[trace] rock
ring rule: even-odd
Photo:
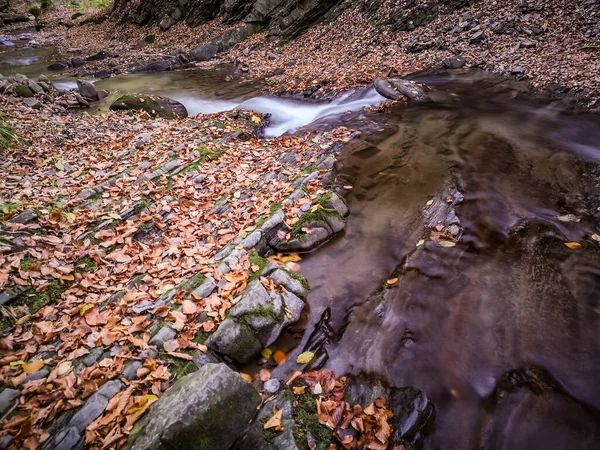
[[[427,99],[428,97],[424,90],[420,86],[413,82],[400,79],[393,79],[377,78],[374,83],[374,87],[379,94],[390,99],[395,100],[405,97],[419,101]]]
[[[265,393],[269,396],[274,394],[278,392],[281,384],[279,380],[275,378],[271,378],[265,382],[263,386]]]
[[[12,407],[16,398],[20,395],[18,390],[13,389],[9,388],[5,388],[0,394],[0,414],[4,414],[7,411]]]
[[[197,351],[193,356],[193,362],[197,369],[201,369],[203,367],[208,364],[215,364],[219,362],[215,356],[210,353],[205,353],[201,351]]]
[[[175,8],[169,15],[165,17],[160,21],[159,26],[163,32],[172,27],[176,23],[183,18],[183,12],[179,8]]]
[[[206,343],[207,346],[217,352],[228,356],[241,363],[245,363],[249,361],[258,354],[259,354],[263,347],[253,331],[245,323],[238,323],[230,319],[226,319],[211,336]]]
[[[392,421],[395,439],[407,441],[421,449],[424,436],[431,428],[435,415],[435,410],[425,393],[413,387],[389,387],[377,379],[362,375],[360,376],[349,376],[345,387],[345,398],[351,405],[359,404],[364,406],[374,402],[379,396],[387,399],[387,406],[394,414]]]
[[[112,57],[113,56],[109,53],[105,51],[101,51],[93,55],[89,56],[85,58],[85,61],[99,61],[107,59]]]
[[[82,80],[77,80],[77,85],[81,96],[86,100],[95,101],[99,100],[99,95],[98,90],[94,84],[88,81]]]
[[[146,111],[152,117],[172,118],[176,116],[185,117],[188,115],[186,108],[180,103],[174,100],[165,97],[143,94],[125,94],[120,97],[110,106],[110,110]]]
[[[291,232],[291,238],[288,240],[283,240],[274,244],[277,251],[285,252],[300,251],[309,251],[314,249],[342,230],[345,226],[345,222],[341,214],[335,209],[329,209],[325,207],[302,215],[300,221],[297,222]]]
[[[528,39],[524,39],[519,42],[519,48],[531,49],[536,47],[536,43],[533,41]]]
[[[34,81],[30,80],[28,80],[28,85],[31,90],[36,94],[42,94],[44,91],[43,87],[39,84]]]
[[[136,379],[137,377],[137,370],[141,368],[144,364],[140,361],[131,361],[125,365],[122,375],[124,378],[130,381]]]
[[[84,440],[84,432],[86,427],[102,414],[111,398],[120,391],[123,385],[120,381],[113,380],[106,383],[88,399],[85,403],[71,418],[65,427],[44,445],[44,450],[71,450],[83,448],[82,444]]]
[[[25,98],[23,101],[24,104],[30,108],[35,109],[41,109],[42,105],[42,104],[38,99],[34,98]]]
[[[81,67],[85,64],[85,60],[83,58],[79,57],[74,57],[76,58],[72,58],[70,62],[72,67],[76,68]]]
[[[268,276],[268,279],[272,280],[276,285],[282,286],[299,297],[305,298],[309,291],[303,286],[301,282],[291,276],[289,273],[282,269],[278,269]]]
[[[218,45],[214,43],[209,43],[195,48],[187,54],[191,61],[195,61],[199,62],[203,61],[207,61],[215,57],[219,49]]]
[[[172,329],[169,325],[165,325],[150,339],[149,344],[154,345],[158,347],[162,347],[164,343],[168,340],[175,338],[177,335],[176,331]]]
[[[44,75],[40,75],[38,78],[38,82],[50,83],[50,80]]]
[[[411,43],[407,46],[406,51],[409,53],[418,53],[435,47],[436,45],[435,41],[420,42],[416,41]]]
[[[15,88],[15,94],[20,97],[28,98],[34,96],[34,93],[29,86],[23,85],[17,85]]]
[[[230,448],[253,416],[260,401],[259,393],[248,383],[224,364],[207,364],[199,370],[178,380],[152,407],[149,413],[132,430],[127,446],[131,445],[131,450],[160,450],[167,449],[190,450],[226,450]]]
[[[27,382],[39,380],[45,378],[50,374],[49,370],[45,368],[42,369],[34,373],[28,375],[25,379],[23,383],[24,384],[29,383]]]
[[[471,36],[470,40],[470,44],[475,45],[481,43],[484,39],[485,38],[484,31],[479,31],[477,32]]]
[[[443,62],[443,66],[448,69],[457,69],[461,68],[466,64],[466,60],[461,56],[456,56],[447,59]]]
[[[68,69],[70,67],[68,63],[63,62],[59,62],[57,63],[52,64],[46,68],[48,69],[46,70],[55,71],[60,71]]]
[[[193,290],[191,294],[197,297],[205,298],[211,295],[214,290],[216,286],[215,280],[211,277],[207,277],[195,290]]]

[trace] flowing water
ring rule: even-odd
[[[98,87],[168,95],[182,102],[192,114],[240,107],[273,114],[270,136],[303,127],[320,128],[342,123],[362,130],[362,137],[348,144],[338,159],[341,182],[354,186],[347,198],[351,212],[344,232],[302,260],[302,271],[312,285],[305,325],[309,332],[328,310],[333,334],[326,345],[329,358],[325,365],[339,373],[367,374],[383,378],[395,386],[412,385],[428,393],[438,413],[433,428],[425,442],[425,449],[600,449],[600,248],[596,239],[600,239],[600,120],[593,116],[568,114],[525,97],[522,87],[483,76],[434,76],[421,79],[432,86],[432,102],[396,106],[387,113],[364,113],[359,110],[382,100],[373,90],[362,90],[331,102],[313,102],[257,96],[258,84],[225,83],[226,69],[123,76],[98,82]],[[453,247],[442,247],[435,242],[435,226],[452,224],[458,243]],[[278,368],[273,375],[287,377],[293,369],[291,364]],[[288,361],[303,349],[308,332]],[[570,249],[565,242],[580,242],[583,248]],[[387,286],[388,278],[399,279]]]

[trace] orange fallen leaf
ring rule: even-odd
[[[246,373],[240,372],[240,376],[245,380],[250,383],[252,382],[252,377]]]
[[[277,407],[275,407],[275,414],[263,425],[264,429],[275,428],[281,428],[281,422],[283,413],[283,409],[277,409]]]
[[[388,285],[393,285],[397,283],[398,282],[398,278],[390,278],[392,279],[388,279],[387,282]]]
[[[285,353],[282,351],[278,350],[274,352],[272,356],[277,365],[281,365],[282,364],[286,361],[287,357]]]
[[[43,360],[36,360],[28,364],[25,364],[22,366],[25,373],[30,374],[36,373],[44,367],[44,363]]]
[[[564,243],[564,245],[571,249],[579,249],[583,246],[580,243],[576,242],[568,242]]]

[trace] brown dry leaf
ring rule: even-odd
[[[193,301],[189,300],[184,300],[182,306],[182,312],[185,314],[189,315],[194,314],[197,312],[197,308],[195,303]]]
[[[193,360],[193,356],[186,353],[174,352],[167,352],[169,355],[177,358],[186,360],[191,361]]]
[[[278,409],[276,406],[274,409],[274,415],[266,421],[264,425],[264,429],[275,428],[277,428],[276,429],[281,427],[281,422],[283,414],[283,409]]]
[[[363,412],[368,415],[374,415],[375,413],[375,408],[373,403],[371,403],[365,408],[364,408]]]

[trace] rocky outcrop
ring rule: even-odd
[[[283,292],[268,291],[259,280],[252,281],[234,307],[229,311],[228,318],[222,322],[217,330],[206,343],[208,347],[241,363],[246,363],[275,341],[286,327],[299,320],[304,306],[303,298],[307,295],[307,290],[302,283],[274,264],[269,264],[260,274],[270,280],[275,284],[284,288]]]
[[[110,110],[116,111],[120,110],[131,111],[144,111],[152,117],[174,118],[175,116],[184,117],[188,115],[186,108],[179,102],[165,97],[142,94],[125,94],[110,105]]]
[[[208,363],[196,372],[180,379],[153,405],[149,413],[135,426],[125,447],[129,450],[158,450],[169,449],[190,450],[226,450],[230,448],[254,414],[261,400],[258,392],[237,373],[228,368],[225,364]]]

